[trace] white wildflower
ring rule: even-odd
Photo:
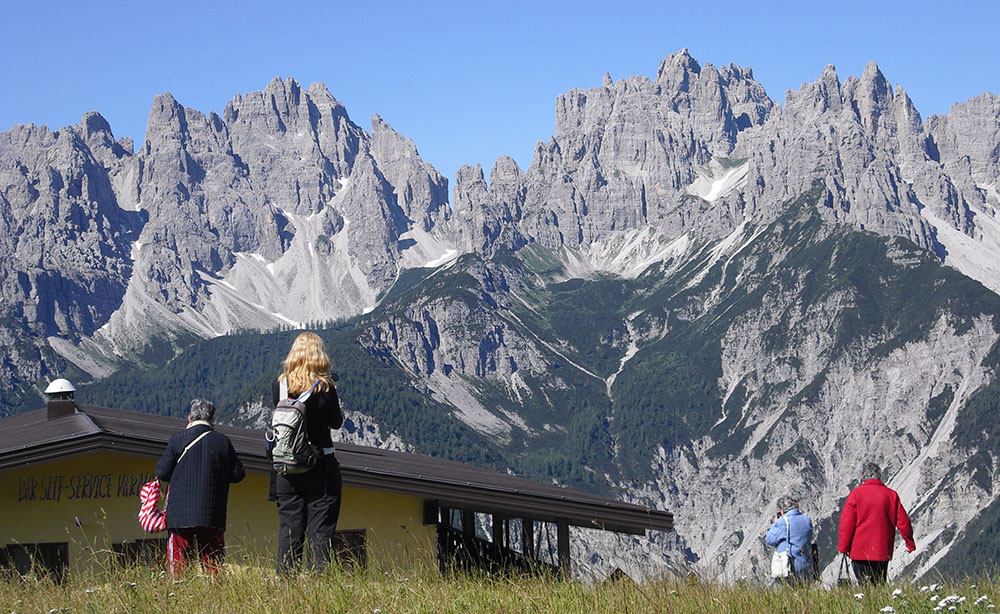
[[[933,595],[930,599],[930,600],[935,602],[938,601],[939,597],[938,595]]]
[[[926,592],[929,590],[929,586],[927,585],[923,585],[925,586],[922,586],[918,589],[922,592]]]
[[[902,590],[897,588],[893,591],[892,595],[891,595],[894,600],[902,594]]]
[[[935,583],[931,585],[929,590],[932,592],[936,592],[942,589],[943,587]]]
[[[863,599],[864,595],[864,593],[857,593],[853,595],[855,596],[854,597],[859,600]]]
[[[380,608],[377,608],[373,609],[373,614],[381,614],[382,610]]]
[[[974,605],[978,605],[989,600],[988,596],[984,594],[980,597],[974,602]]]
[[[887,606],[878,611],[881,612],[891,614],[895,612],[894,608],[890,606]]]
[[[943,598],[940,602],[942,606],[951,604],[956,603],[961,603],[965,599],[959,595],[953,594]]]
[[[85,592],[85,594],[92,594],[98,592],[98,589],[86,589]]]

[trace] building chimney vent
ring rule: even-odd
[[[48,396],[47,411],[47,419],[52,419],[74,414],[77,412],[74,398],[75,388],[72,383],[65,379],[60,378],[52,381],[46,389],[44,393]]]
[[[70,399],[55,399],[47,401],[47,419],[50,420],[61,417],[73,415],[77,412],[75,400]]]

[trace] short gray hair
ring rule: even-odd
[[[787,511],[791,509],[798,509],[798,499],[791,495],[784,495],[777,500],[777,505],[780,511]]]
[[[863,467],[862,476],[863,481],[874,479],[881,479],[882,472],[880,466],[874,462],[866,462]]]
[[[199,420],[213,422],[216,409],[212,402],[202,399],[195,398],[191,401],[188,418],[192,421]]]

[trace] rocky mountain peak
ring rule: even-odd
[[[458,168],[456,172],[456,189],[460,186],[466,186],[473,184],[482,183],[484,188],[486,184],[483,167],[478,163],[474,165],[465,164]]]
[[[151,153],[154,148],[160,149],[167,143],[175,143],[181,145],[187,140],[187,120],[185,108],[168,92],[154,96],[146,128],[145,145],[145,154]]]
[[[376,113],[372,118],[372,134],[370,151],[382,174],[393,187],[397,203],[407,217],[425,231],[430,231],[436,224],[448,218],[448,181],[434,167],[422,160],[413,141],[397,132]]]
[[[132,154],[132,143],[131,139],[115,141],[110,125],[105,118],[95,111],[85,114],[80,122],[81,137],[94,156],[104,165],[110,167],[123,158]]]
[[[509,183],[513,181],[518,181],[524,177],[524,173],[515,160],[508,156],[501,156],[496,161],[490,172],[490,184],[493,185],[497,183]]]
[[[86,113],[82,118],[80,124],[82,137],[89,144],[99,144],[107,146],[114,142],[110,125],[102,115],[95,111]]]
[[[685,48],[666,57],[660,64],[654,82],[668,92],[677,91],[688,92],[692,76],[700,74],[701,68],[697,61],[688,53],[690,52]]]
[[[869,62],[864,71],[861,78],[853,88],[852,97],[854,99],[858,116],[862,124],[868,131],[873,133],[878,130],[881,118],[891,114],[893,99],[891,86],[875,62]]]

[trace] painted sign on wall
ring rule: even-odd
[[[107,499],[121,497],[137,497],[143,484],[155,478],[155,474],[151,472],[131,473],[54,474],[40,477],[20,477],[18,481],[18,501],[49,501],[58,502],[64,499],[70,500],[91,499]]]

